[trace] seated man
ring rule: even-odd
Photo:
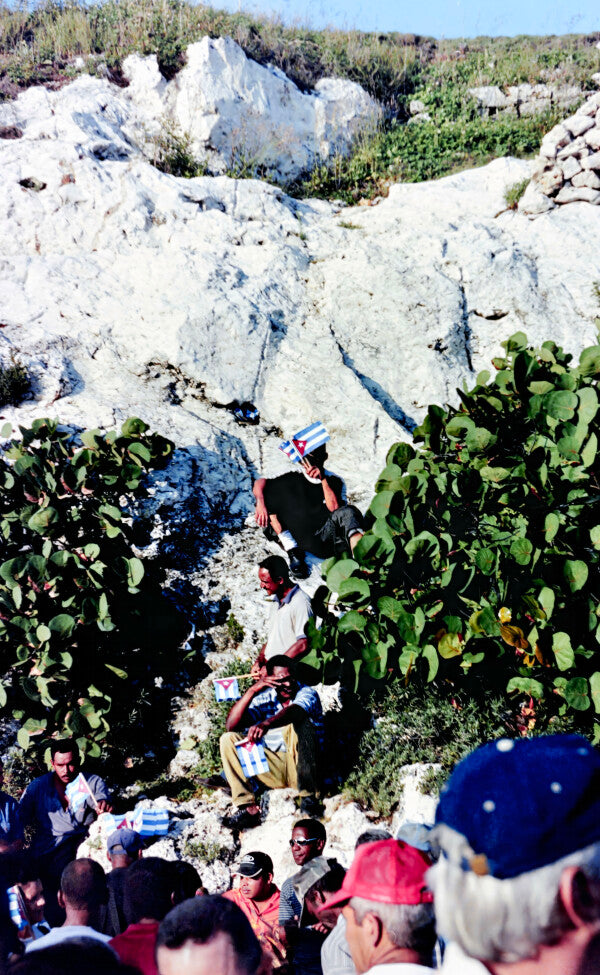
[[[238,811],[223,822],[228,828],[243,829],[259,825],[261,817],[255,796],[244,773],[235,745],[246,740],[253,744],[265,738],[264,745],[269,771],[255,777],[268,788],[290,787],[299,790],[305,809],[310,808],[317,790],[317,750],[323,746],[323,718],[320,700],[316,691],[298,683],[293,674],[293,663],[287,656],[275,655],[266,662],[267,675],[252,685],[230,710],[226,724],[227,731],[220,738],[220,749],[224,772],[232,794],[232,801]]]
[[[247,918],[237,905],[224,897],[212,895],[188,900],[171,910],[160,925],[156,946],[156,958],[159,975],[239,975],[266,975],[269,968],[259,942],[254,933]]]
[[[305,553],[309,552],[322,559],[352,551],[364,532],[362,515],[356,507],[346,503],[344,481],[323,467],[328,454],[324,445],[303,457],[302,471],[291,471],[272,479],[260,478],[254,483],[253,492],[256,499],[256,522],[274,536],[287,552],[292,572],[299,578],[306,578],[309,573],[305,563]]]
[[[273,968],[279,968],[285,962],[285,949],[279,937],[279,927],[278,918],[279,912],[280,892],[273,882],[273,864],[271,858],[266,854],[258,851],[245,854],[235,872],[241,879],[238,887],[228,891],[223,895],[238,905],[246,915],[262,947],[270,957]]]
[[[261,589],[275,597],[269,620],[269,633],[252,670],[253,675],[258,677],[262,667],[268,659],[276,655],[284,655],[293,660],[306,654],[309,645],[304,631],[308,620],[313,614],[310,598],[299,586],[290,581],[287,563],[282,557],[273,555],[264,559],[260,564],[258,573]]]
[[[105,876],[102,867],[91,859],[81,858],[68,864],[61,877],[61,885],[58,897],[61,906],[65,912],[66,918],[63,925],[52,929],[48,934],[30,943],[27,947],[27,952],[39,950],[73,939],[89,938],[108,943],[109,937],[98,931],[101,907],[106,903],[108,894]]]
[[[93,795],[88,796],[76,809],[71,809],[66,793],[66,786],[75,779],[79,772],[79,755],[76,743],[73,739],[51,741],[51,770],[30,783],[21,799],[19,810],[23,826],[33,826],[35,833],[31,846],[31,853],[38,860],[40,877],[45,891],[47,910],[47,919],[54,925],[63,923],[64,913],[56,908],[56,895],[63,870],[67,864],[75,858],[78,847],[87,834],[89,826],[99,812],[112,811],[105,783],[99,776],[92,774],[85,777]]]

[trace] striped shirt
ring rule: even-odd
[[[322,750],[324,742],[324,728],[322,708],[318,693],[312,688],[300,684],[291,704],[302,708],[307,714],[310,719],[314,729],[318,747]],[[264,721],[279,713],[284,708],[277,696],[275,688],[268,688],[253,699],[248,711],[254,723]]]

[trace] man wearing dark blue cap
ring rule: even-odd
[[[441,792],[432,842],[440,848],[441,857],[426,877],[434,893],[439,934],[450,943],[442,967],[443,975],[567,975],[576,973],[587,945],[600,928],[600,755],[585,738],[572,735],[513,740],[501,739],[479,748],[460,763]]]

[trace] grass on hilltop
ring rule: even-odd
[[[390,182],[431,179],[508,154],[524,157],[534,155],[544,134],[573,109],[553,110],[534,117],[501,116],[481,119],[468,89],[475,86],[529,83],[577,84],[585,91],[591,87],[591,75],[600,69],[600,53],[595,47],[600,34],[437,41],[401,33],[378,34],[347,30],[315,30],[298,26],[285,27],[277,19],[225,12],[179,0],[108,0],[88,7],[80,0],[47,0],[31,8],[24,4],[14,9],[0,5],[0,98],[10,98],[31,84],[59,85],[75,75],[74,57],[84,57],[87,72],[108,71],[112,81],[121,82],[120,65],[129,53],[155,54],[164,76],[171,79],[184,64],[187,45],[205,36],[231,36],[256,62],[279,66],[302,90],[310,90],[322,76],[337,76],[356,81],[383,104],[386,117],[378,129],[359,138],[351,157],[335,159],[329,166],[318,166],[288,190],[298,196],[336,197],[348,202],[385,193]],[[432,121],[407,124],[410,99],[422,100]],[[181,175],[191,175],[198,171],[187,159]],[[241,175],[264,176],[249,164]],[[180,174],[167,157],[167,167]]]

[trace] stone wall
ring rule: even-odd
[[[538,215],[563,204],[580,201],[600,205],[600,91],[589,97],[574,115],[557,125],[544,137],[532,180],[519,203],[519,210],[530,215]]]

